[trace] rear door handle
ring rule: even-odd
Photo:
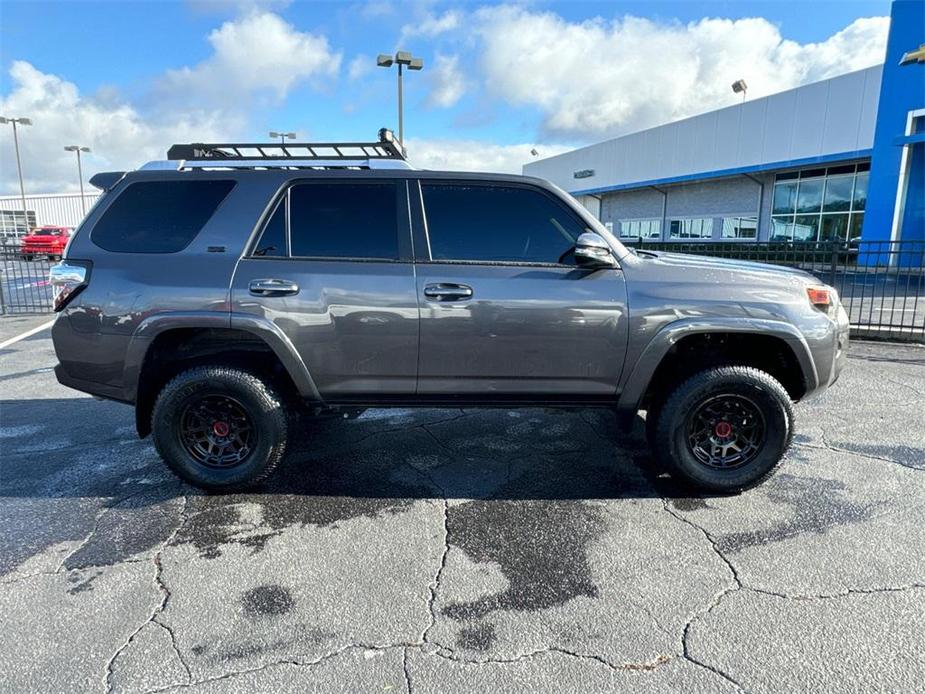
[[[438,300],[461,300],[471,298],[473,294],[472,288],[466,285],[451,283],[441,283],[437,284],[429,284],[424,287],[424,295],[428,298]]]
[[[293,295],[299,293],[299,286],[294,282],[288,280],[274,279],[258,279],[249,282],[249,290],[252,295],[269,297],[278,296]]]

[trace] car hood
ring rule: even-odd
[[[752,276],[757,275],[772,277],[800,279],[809,282],[820,282],[811,274],[802,270],[779,265],[770,264],[751,261],[687,254],[651,251],[656,256],[660,262],[673,267],[681,267],[706,273],[712,270],[717,271],[745,272]]]

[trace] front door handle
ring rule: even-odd
[[[288,280],[274,279],[258,279],[249,282],[249,290],[252,295],[269,297],[278,296],[293,295],[299,293],[299,288],[296,283]]]
[[[429,284],[424,287],[424,295],[428,298],[438,300],[461,300],[471,298],[473,294],[472,288],[466,285],[451,283],[441,283],[437,284]]]

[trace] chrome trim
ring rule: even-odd
[[[65,286],[71,284],[81,284],[85,281],[87,273],[87,268],[76,265],[71,265],[65,262],[61,262],[52,266],[49,271],[49,282],[54,286]]]

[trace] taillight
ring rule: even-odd
[[[89,265],[78,264],[73,261],[65,261],[50,267],[49,281],[53,288],[54,293],[53,302],[53,308],[56,312],[62,310],[72,298],[88,284]]]
[[[807,287],[806,291],[810,302],[817,309],[827,312],[833,303],[832,291],[827,287]]]

